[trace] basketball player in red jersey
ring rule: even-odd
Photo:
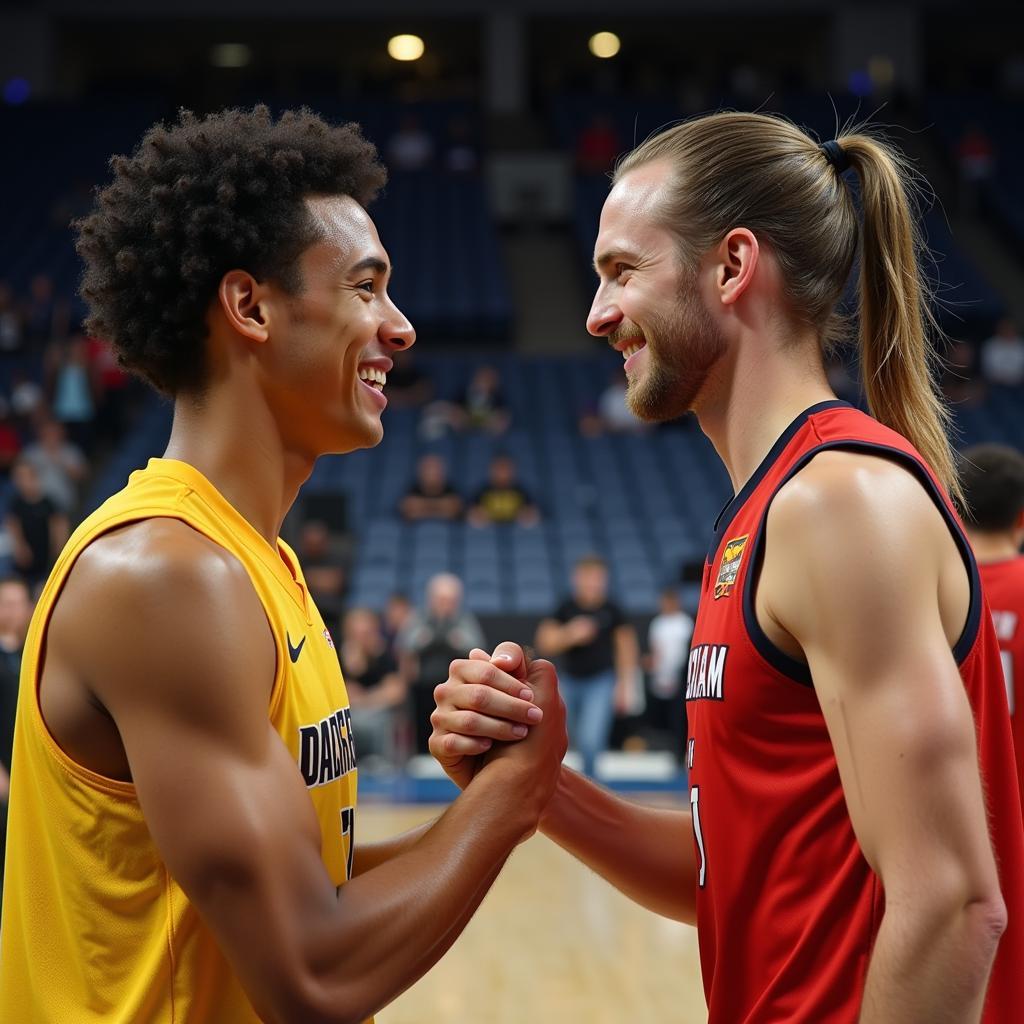
[[[1024,558],[1020,555],[1024,540],[1024,455],[1008,446],[991,444],[975,446],[963,452],[960,468],[960,479],[965,499],[967,532],[977,559],[983,588],[990,607],[1001,652],[1004,677],[1013,731],[1021,793],[1024,799],[1024,635]]]
[[[647,420],[667,420],[692,409],[729,470],[736,494],[716,521],[690,654],[688,684],[690,811],[638,808],[564,769],[541,829],[641,904],[697,926],[710,1024],[1016,1022],[1024,1005],[1024,837],[996,637],[983,603],[975,562],[950,498],[956,483],[941,404],[930,381],[925,292],[916,261],[914,224],[902,165],[891,148],[855,132],[820,146],[792,124],[767,116],[725,112],[681,124],[644,143],[618,166],[601,218],[595,263],[600,279],[587,326],[624,355],[632,410]],[[526,705],[515,698],[516,672],[505,673],[487,716],[468,729],[459,709],[480,704],[479,683],[458,663],[437,693],[433,750],[458,783],[498,734],[498,717],[522,721]],[[822,353],[833,333],[832,315],[860,249],[860,355],[872,418],[835,399],[824,374]],[[846,173],[859,178],[862,227]],[[523,665],[511,644],[498,652]]]
[[[78,528],[43,591],[26,647],[14,751],[0,961],[0,1017],[3,1021],[126,1024],[353,1024],[364,1021],[427,971],[458,936],[514,846],[534,831],[565,752],[565,732],[550,667],[532,675],[530,688],[548,716],[521,744],[504,746],[434,824],[381,844],[356,843],[356,759],[348,700],[330,635],[309,596],[296,556],[278,537],[281,524],[318,455],[375,446],[382,439],[383,384],[394,354],[414,344],[414,328],[388,297],[389,259],[366,209],[386,177],[373,148],[353,125],[333,127],[305,110],[274,119],[264,107],[153,127],[132,156],[115,158],[113,179],[79,228],[92,328],[111,340],[122,362],[175,400],[169,448]]]

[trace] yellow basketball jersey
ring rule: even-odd
[[[30,627],[23,659],[13,756],[0,954],[0,1020],[12,1024],[234,1024],[259,1020],[212,935],[164,865],[148,831],[133,785],[96,775],[68,757],[50,735],[39,711],[38,684],[48,622],[63,584],[80,553],[99,535],[130,522],[159,516],[181,520],[233,554],[243,564],[264,607],[274,638],[278,661],[267,715],[295,760],[320,821],[323,860],[334,884],[343,885],[351,872],[357,780],[348,698],[330,634],[308,593],[294,553],[280,540],[276,551],[195,468],[176,460],[154,459],[78,528],[60,557],[42,593]]]

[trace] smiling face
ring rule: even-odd
[[[410,347],[416,338],[412,326],[387,295],[390,264],[372,220],[358,202],[340,195],[306,200],[321,235],[298,259],[302,285],[294,295],[274,285],[268,286],[269,328],[259,354],[263,389],[288,448],[312,455],[371,447],[383,438],[381,414],[387,403],[382,390],[395,352]]]
[[[681,265],[676,238],[660,223],[661,195],[670,173],[665,163],[653,162],[627,173],[613,188],[602,210],[594,264],[600,279],[587,324],[591,334],[606,337],[611,345],[623,353],[628,384],[627,400],[636,417],[653,422],[674,419],[693,408],[712,368],[726,351],[726,341],[708,312],[699,291],[697,275]]]

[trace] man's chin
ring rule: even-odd
[[[630,410],[636,418],[646,423],[656,424],[676,420],[692,410],[692,400],[681,400],[677,394],[662,395],[660,399],[644,395],[640,389],[630,388],[627,392],[627,403]]]

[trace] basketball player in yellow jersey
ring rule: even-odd
[[[466,790],[434,824],[377,846],[358,844],[354,723],[332,644],[291,550],[278,539],[279,526],[318,455],[372,446],[381,440],[382,387],[393,353],[414,343],[414,329],[387,297],[388,259],[365,208],[385,179],[374,150],[354,126],[332,127],[305,111],[275,119],[261,107],[151,129],[133,156],[113,161],[114,179],[79,227],[91,330],[113,342],[123,362],[175,400],[170,447],[79,527],[59,560],[37,606],[25,652],[14,752],[0,960],[0,1020],[20,1024],[222,1024],[362,1022],[422,975],[454,942],[514,846],[532,833],[554,786],[565,747],[564,721],[550,666],[536,665],[523,690],[534,695],[542,722],[520,745],[498,744]]]

